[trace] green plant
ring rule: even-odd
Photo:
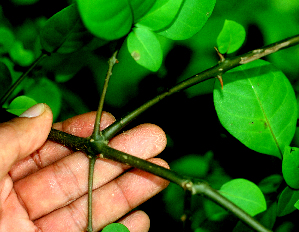
[[[241,55],[235,55],[242,45],[246,37],[244,28],[240,23],[230,20],[218,22],[217,40],[212,42],[218,46],[217,52],[220,60],[217,65],[198,73],[197,68],[194,75],[155,95],[151,100],[132,111],[102,132],[99,131],[100,120],[105,98],[112,105],[124,105],[126,100],[115,99],[107,92],[108,85],[115,91],[131,83],[123,79],[122,71],[113,70],[113,78],[109,83],[113,67],[119,60],[121,65],[126,62],[123,58],[136,62],[139,66],[134,66],[136,75],[130,76],[132,82],[139,82],[148,71],[163,71],[163,57],[170,49],[175,40],[184,40],[192,37],[206,24],[214,8],[215,1],[184,0],[110,1],[100,1],[79,0],[52,16],[39,30],[42,55],[36,53],[37,60],[33,60],[33,51],[39,51],[39,42],[32,45],[26,40],[29,50],[18,41],[8,26],[1,27],[1,73],[2,91],[9,89],[2,97],[1,103],[8,112],[19,114],[36,102],[47,102],[54,112],[55,119],[62,119],[69,116],[60,114],[61,103],[66,101],[77,108],[77,114],[88,110],[69,94],[67,98],[61,94],[59,85],[46,77],[54,73],[56,82],[67,82],[82,68],[83,59],[95,66],[102,63],[98,53],[110,57],[108,71],[103,86],[93,135],[88,138],[75,137],[52,129],[49,139],[86,153],[90,161],[89,189],[92,190],[93,166],[96,158],[109,158],[142,169],[169,180],[186,190],[185,195],[172,185],[165,192],[165,201],[175,217],[182,213],[186,228],[196,231],[205,230],[204,222],[197,218],[204,214],[212,221],[221,221],[228,217],[228,213],[207,201],[190,196],[201,194],[221,205],[258,231],[270,231],[264,227],[272,228],[276,218],[289,214],[298,208],[297,148],[291,147],[296,128],[297,118],[297,102],[294,89],[284,74],[270,63],[259,59],[263,57],[299,43],[298,35]],[[281,160],[283,178],[279,175],[271,175],[262,180],[258,186],[252,182],[243,178],[230,179],[217,164],[211,152],[207,153],[204,158],[196,156],[185,156],[172,164],[175,171],[168,170],[110,148],[106,143],[135,118],[167,97],[216,76],[221,82],[216,82],[213,92],[215,108],[222,126],[241,143],[256,152],[273,156],[276,160]],[[91,215],[92,198],[89,190],[89,221],[87,230],[92,232]],[[244,231],[244,225],[238,222],[233,231]],[[188,92],[189,96],[201,91],[193,87]],[[20,73],[15,70],[19,66],[24,72],[19,79]],[[214,184],[213,188],[200,178]],[[201,107],[201,100],[195,103]],[[254,215],[261,223],[253,219]],[[204,208],[205,213],[197,208]],[[208,174],[210,167],[213,172]],[[177,206],[174,211],[172,205]],[[175,205],[173,201],[180,202]],[[10,88],[11,83],[16,83]],[[194,46],[198,46],[194,40]]]

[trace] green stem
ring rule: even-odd
[[[269,45],[259,49],[256,49],[245,54],[231,58],[223,59],[215,66],[193,76],[176,85],[168,90],[152,99],[133,111],[111,125],[102,132],[104,139],[108,140],[112,138],[128,124],[138,116],[144,112],[148,109],[167,97],[173,94],[188,88],[199,83],[212,78],[216,77],[220,77],[226,72],[240,65],[256,60],[273,53],[286,48],[299,44],[299,35],[297,35]]]
[[[17,80],[8,90],[1,99],[0,102],[1,106],[3,105],[12,93],[16,88],[25,78],[36,66],[38,64],[39,64],[41,60],[45,58],[45,57],[49,55],[45,53],[42,53],[32,64],[27,70],[27,71],[20,76]]]
[[[112,75],[112,70],[117,61],[116,57],[118,53],[118,50],[114,52],[112,56],[109,60],[108,63],[109,65],[103,88],[102,94],[101,95],[97,112],[95,121],[93,134],[92,137],[95,141],[96,140],[100,139],[101,134],[100,127],[100,123],[103,109],[106,93],[107,91],[110,78]]]
[[[92,200],[93,182],[94,169],[95,163],[97,158],[95,156],[91,158],[89,158],[89,166],[88,183],[88,221],[87,232],[93,232],[92,223]]]

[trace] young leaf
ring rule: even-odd
[[[30,50],[24,49],[22,42],[16,40],[9,52],[9,54],[12,60],[22,66],[27,66],[31,65],[34,61],[34,55],[32,51]]]
[[[223,54],[225,53],[229,54],[234,52],[238,50],[241,47],[245,40],[246,34],[244,27],[240,24],[234,21],[230,20],[225,20],[224,25],[218,37],[217,38],[217,44],[219,52]]]
[[[103,0],[77,0],[78,6],[79,11],[83,22],[86,27],[96,36],[106,40],[113,40],[118,39],[126,35],[130,30],[132,26],[133,20],[133,14],[128,0],[109,0],[111,1]]]
[[[47,21],[40,34],[40,41],[42,46],[46,51],[51,53],[55,52],[62,53],[69,53],[74,52],[78,50],[91,41],[93,37],[84,26],[80,18],[76,4],[72,4],[57,13],[48,20]]]
[[[122,224],[118,223],[113,223],[108,225],[101,231],[104,232],[130,232],[127,227]]]
[[[258,152],[282,158],[285,146],[290,144],[295,132],[297,119],[297,103],[294,91],[290,83],[283,73],[268,62],[262,60],[258,60],[238,67],[226,73],[223,77],[225,85],[222,91],[220,83],[216,82],[214,92],[214,102],[217,113],[221,123],[230,133],[246,146]]]
[[[33,98],[36,102],[41,103],[46,103],[51,109],[53,113],[54,122],[60,112],[61,104],[61,94],[60,90],[57,85],[53,82],[46,78],[41,78],[38,82],[33,85],[28,89],[25,89],[25,92],[26,96]]]
[[[266,210],[267,208],[266,201],[263,194],[259,188],[258,187],[258,186],[248,180],[244,179],[234,179],[226,183],[220,188],[219,192],[245,211],[252,216],[254,216]]]
[[[127,43],[128,49],[131,55],[136,62],[142,66],[154,72],[158,70],[162,64],[163,54],[160,43],[155,34],[151,31],[145,28],[134,28],[132,32],[129,35],[127,39]]]
[[[132,8],[134,20],[134,22],[136,22],[149,11],[154,4],[155,4],[156,0],[129,0],[130,3]]]
[[[295,210],[296,210],[295,206],[294,206],[297,201],[298,201],[299,197],[299,190],[294,190],[290,188],[287,186],[282,192],[280,196],[279,195],[278,203],[277,216],[281,217],[291,213]]]
[[[18,116],[22,114],[25,111],[34,105],[38,103],[33,99],[27,96],[25,96],[23,95],[16,98],[11,102],[7,109],[8,112],[14,114]]]
[[[2,62],[0,62],[0,93],[0,98],[6,92],[12,83],[12,78],[9,70],[7,66]]]
[[[182,40],[187,39],[191,37],[199,31],[204,25],[210,16],[215,6],[216,0],[185,0],[176,17],[174,21],[169,25],[171,26],[164,28],[166,29],[158,33],[170,39],[175,40]]]
[[[157,0],[155,4],[146,15],[141,18],[136,25],[137,27],[144,26],[149,28],[154,31],[160,30],[168,26],[175,18],[182,4],[183,0]]]
[[[282,166],[282,170],[283,176],[286,182],[290,187],[295,189],[299,189],[299,148],[296,148],[287,146],[284,152],[283,157]]]

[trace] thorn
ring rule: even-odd
[[[220,82],[222,90],[223,90],[223,80],[221,75],[217,75],[217,77],[216,77]]]
[[[217,47],[214,47],[214,48],[216,51],[220,59],[220,63],[221,62],[225,61],[225,56],[224,58],[223,54],[220,53]]]

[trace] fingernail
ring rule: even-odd
[[[27,117],[29,118],[36,117],[42,114],[45,110],[45,105],[43,103],[39,103],[35,105],[30,108],[21,114],[19,117]]]

